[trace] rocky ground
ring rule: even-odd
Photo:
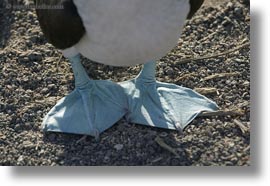
[[[187,24],[179,41],[180,45],[158,62],[157,79],[161,81],[173,83],[198,90],[217,103],[222,110],[227,110],[231,112],[220,112],[219,115],[199,117],[184,129],[183,134],[173,131],[146,127],[126,122],[122,120],[101,135],[100,141],[96,142],[94,138],[88,137],[82,141],[77,141],[83,136],[77,135],[50,133],[44,133],[39,129],[43,118],[59,99],[71,92],[74,87],[73,75],[67,60],[61,57],[61,53],[51,45],[47,43],[39,27],[35,12],[31,10],[21,10],[11,11],[7,9],[0,9],[0,165],[143,165],[164,165],[207,166],[214,165],[231,166],[235,165],[244,166],[250,165],[250,49],[249,45],[250,29],[250,14],[248,1],[244,0],[220,1],[212,1],[208,0],[200,11]],[[84,60],[84,64],[90,76],[95,79],[110,79],[114,81],[121,81],[129,79],[137,75],[141,66],[126,68],[115,68],[97,64]]]

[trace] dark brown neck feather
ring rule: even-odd
[[[52,7],[45,9],[41,9],[37,8],[36,10],[39,22],[42,30],[47,40],[57,48],[61,49],[65,49],[70,47],[74,45],[79,42],[82,37],[85,33],[85,30],[81,19],[78,13],[77,9],[72,0],[35,0],[35,4],[38,6],[46,5]],[[54,5],[58,5],[64,7],[61,9],[57,9],[53,8]]]

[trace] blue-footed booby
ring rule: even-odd
[[[176,46],[186,19],[190,19],[201,6],[204,0],[35,0],[36,5],[62,5],[61,9],[46,8],[42,9],[37,8],[37,15],[42,31],[49,42],[62,51],[63,55],[70,61],[75,77],[75,90],[58,102],[45,117],[43,123],[43,130],[49,131],[89,135],[98,138],[99,134],[113,125],[123,117],[130,122],[150,126],[168,129],[181,130],[186,126],[199,114],[204,111],[213,111],[219,108],[214,102],[190,89],[173,84],[158,82],[155,77],[156,61],[165,55]],[[143,68],[137,77],[128,81],[116,83],[106,80],[91,80],[81,64],[81,55],[96,62],[112,66],[129,66],[143,64]]]

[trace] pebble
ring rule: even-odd
[[[241,63],[245,62],[241,59],[237,58],[233,61],[240,63]]]
[[[174,71],[172,68],[168,67],[167,69],[166,67],[165,73],[170,76],[173,75]]]
[[[124,146],[122,145],[124,144],[117,144],[113,147],[118,151],[122,150]]]
[[[24,159],[24,157],[23,156],[19,156],[18,160],[17,158],[18,163],[21,163]]]
[[[34,146],[32,142],[30,141],[24,141],[22,145],[27,148],[30,148]]]
[[[40,93],[45,94],[47,94],[49,92],[49,88],[48,87],[44,87],[40,92]]]
[[[4,134],[0,133],[0,138],[1,140],[5,140],[6,138],[6,136]]]
[[[168,135],[168,133],[166,132],[162,132],[158,135],[161,137],[167,137]]]
[[[246,81],[242,84],[245,86],[250,86],[250,82],[248,81]]]
[[[236,7],[234,10],[234,11],[237,16],[241,16],[243,12],[243,11],[240,7]]]
[[[34,52],[35,53],[31,53],[28,57],[30,61],[37,61],[38,62],[42,60],[42,55],[40,53]]]
[[[55,89],[56,87],[56,85],[54,84],[50,84],[46,87],[49,89]]]
[[[21,130],[21,124],[16,124],[14,128],[15,131],[18,132]]]

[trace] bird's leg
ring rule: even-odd
[[[45,131],[69,133],[95,136],[94,137],[98,140],[99,134],[112,126],[124,116],[128,110],[127,100],[123,88],[119,85],[113,82],[105,80],[91,80],[88,76],[81,63],[80,56],[79,55],[69,58],[75,78],[75,90],[60,100],[49,112],[45,117],[43,121],[43,130]]]
[[[84,68],[81,63],[80,55],[76,55],[75,57],[69,58],[70,63],[71,63],[75,81],[75,89],[77,89],[80,94],[82,98],[83,104],[83,108],[85,111],[85,113],[89,113],[89,114],[86,114],[87,119],[90,129],[92,132],[96,140],[100,139],[99,138],[99,132],[94,125],[90,116],[90,110],[91,104],[89,97],[88,86],[90,79]],[[81,138],[85,139],[86,137],[84,136]],[[82,109],[81,108],[77,108],[80,109]]]
[[[144,64],[141,71],[137,77],[136,79],[139,80],[141,80],[146,83],[149,82],[147,83],[152,83],[156,81],[155,75],[156,73],[156,62],[150,62],[145,64]]]
[[[74,76],[75,82],[75,87],[78,88],[83,88],[89,83],[90,79],[84,68],[81,63],[80,55],[77,55],[68,59],[71,64]]]
[[[204,111],[212,111],[218,108],[216,104],[205,97],[193,91],[193,90],[176,85],[175,84],[163,83],[156,81],[155,74],[156,62],[150,62],[144,65],[139,75],[134,79],[129,81],[118,83],[123,87],[128,98],[129,111],[126,115],[126,119],[130,122],[163,128],[171,129],[175,129],[180,131],[188,124],[199,114]]]

